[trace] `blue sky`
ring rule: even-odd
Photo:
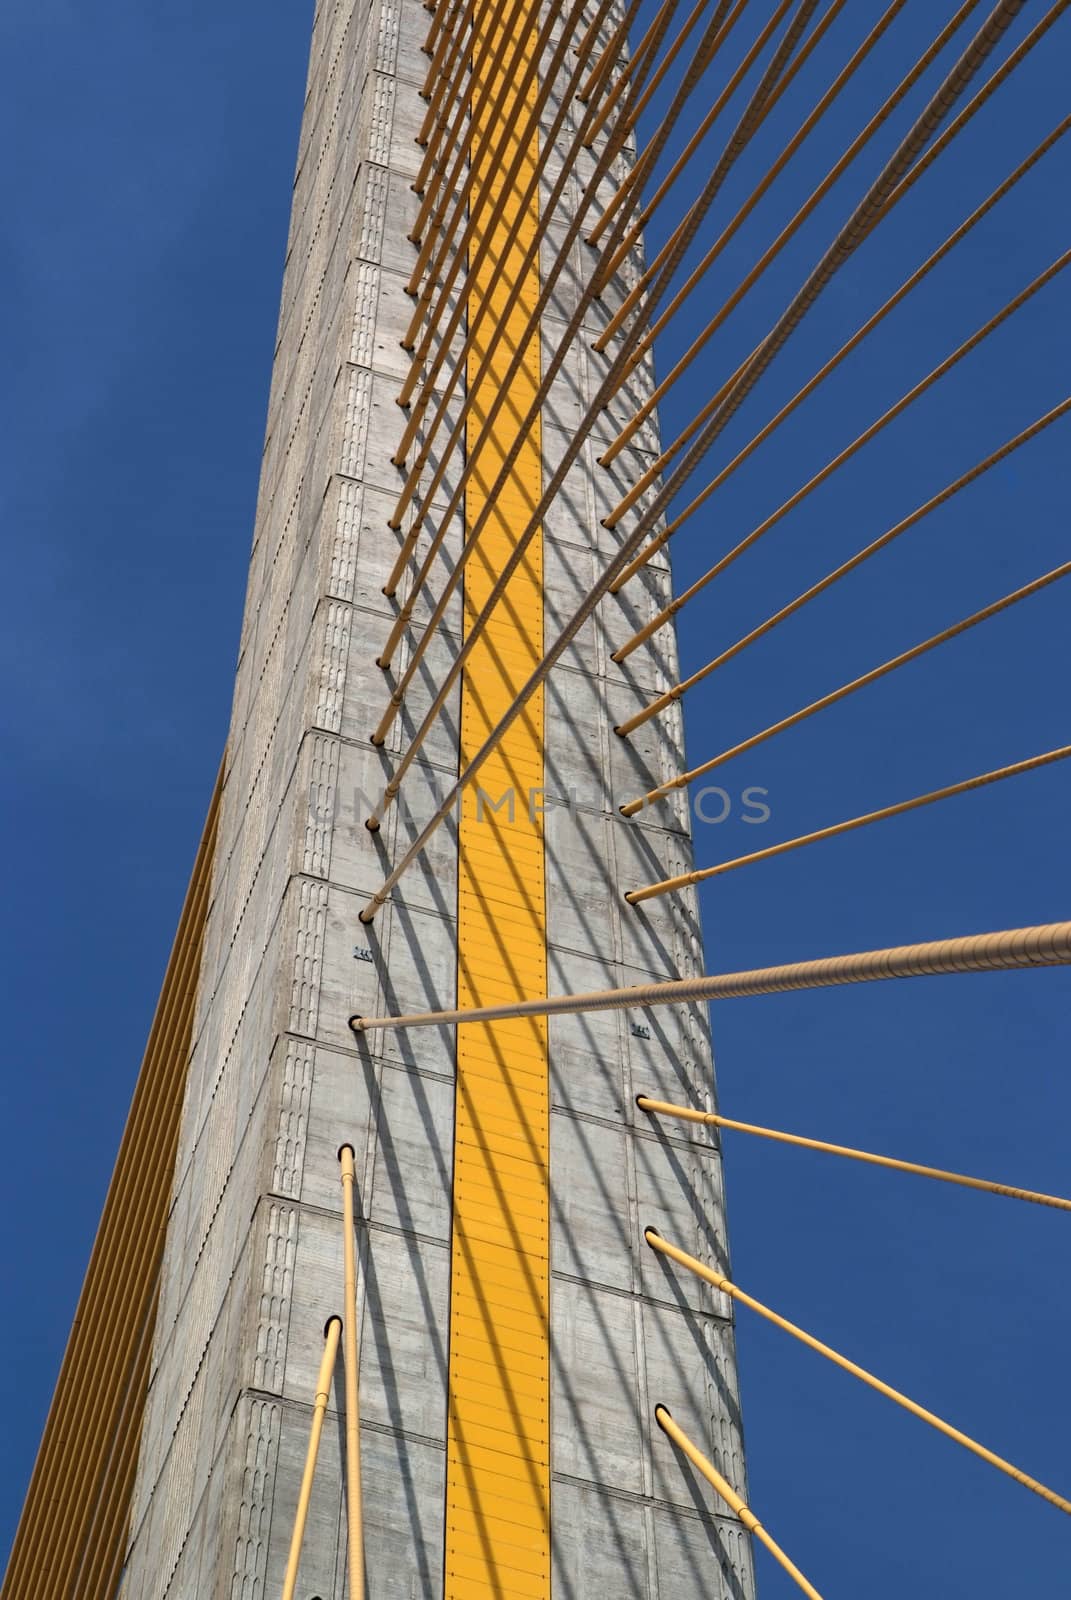
[[[227,723],[264,419],[312,7],[38,3],[0,18],[8,197],[0,217],[0,271],[8,314],[2,487],[9,602],[4,630],[7,866],[4,1220],[8,1294],[0,1378],[11,1443],[0,1471],[4,1546],[13,1529],[81,1281]],[[735,1272],[740,1284],[1066,1494],[1068,1217],[725,1136]],[[725,1113],[1034,1187],[1068,1193],[1067,970],[881,985],[720,1005],[713,1019]],[[742,1311],[740,1351],[753,1506],[826,1595],[1052,1594],[1066,1586],[1066,1525],[1055,1512]],[[1066,917],[1069,772],[1059,767],[720,878],[702,896],[711,971]],[[723,769],[726,789],[767,788],[770,823],[699,828],[698,855],[707,864],[1067,742],[1068,588],[1059,587]],[[1067,559],[1068,422],[1051,430],[688,697],[688,752],[698,761]],[[681,615],[685,669],[706,659],[1058,401],[1071,370],[1067,280],[1057,280]],[[673,542],[678,586],[691,580],[1067,247],[1070,135]],[[714,471],[1065,114],[1071,26],[1066,18],[837,278],[714,450]],[[658,354],[662,372],[916,56],[952,0],[910,0],[904,15],[734,242]],[[948,53],[662,407],[670,438],[769,326],[940,78]],[[727,182],[709,229],[734,211],[880,10],[871,0],[853,0]],[[796,1592],[763,1563],[764,1598]],[[1044,10],[1032,0],[1008,37],[1013,45]]]

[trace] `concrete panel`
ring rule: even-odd
[[[640,1364],[634,1306],[630,1296],[605,1293],[585,1283],[575,1283],[555,1278],[552,1288],[552,1405],[555,1471],[570,1477],[638,1495],[643,1492],[642,1429],[640,1406]]]
[[[555,1481],[552,1499],[553,1534],[552,1541],[553,1567],[552,1590],[553,1600],[587,1600],[591,1596],[643,1596],[649,1594],[648,1528],[641,1501],[577,1483]],[[708,1588],[680,1588],[677,1593],[709,1594]]]
[[[558,1181],[553,1192],[552,1270],[629,1292],[633,1283],[633,1243],[630,1236],[626,1183],[626,1131],[558,1113],[551,1120],[551,1164]]]
[[[452,1081],[437,1079],[426,1072],[404,1071],[384,1065],[381,1072],[374,1158],[375,1162],[369,1214],[375,1222],[449,1244],[450,1234],[454,1115],[454,1093]]]

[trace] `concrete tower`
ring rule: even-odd
[[[625,16],[613,6],[557,17],[568,37],[547,85],[555,32],[528,75],[525,50],[496,51],[502,34],[532,42],[548,16],[537,4],[440,3],[438,71],[446,82],[451,35],[473,26],[463,176],[508,189],[483,266],[455,280],[465,304],[434,383],[440,395],[458,361],[461,374],[405,516],[395,511],[437,403],[400,410],[415,266],[430,15],[418,0],[321,0],[316,14],[233,715],[218,791],[5,1589],[6,1600],[276,1600],[283,1586],[327,1318],[345,1314],[339,1146],[353,1146],[356,1181],[363,1523],[369,1597],[553,1597],[557,1600],[750,1600],[750,1543],[653,1422],[661,1401],[742,1493],[745,1487],[729,1304],[690,1277],[671,1275],[643,1241],[649,1226],[720,1267],[727,1262],[719,1152],[702,1128],[654,1126],[634,1104],[637,1093],[709,1107],[714,1072],[704,1010],[698,1006],[354,1035],[347,1019],[645,982],[704,970],[696,906],[690,890],[633,910],[623,890],[689,868],[692,847],[684,802],[623,820],[616,806],[681,770],[681,726],[672,712],[626,742],[613,728],[677,676],[671,629],[618,668],[610,652],[668,597],[666,562],[598,607],[370,924],[360,915],[619,547],[600,520],[654,455],[658,435],[650,424],[608,470],[595,463],[601,443],[652,385],[642,362],[579,454],[455,683],[448,672],[609,365],[590,344],[638,273],[635,250],[597,300],[585,294],[595,257],[570,223],[593,181],[602,205],[629,171],[630,145],[599,165],[614,118],[575,159],[577,41],[612,41]],[[342,1600],[347,1592],[343,1385],[339,1364],[314,1483],[296,1594]],[[438,691],[450,691],[377,832],[365,825]],[[386,671],[377,663],[437,528],[444,531]],[[466,540],[478,533],[462,583],[425,646],[429,618]],[[561,264],[536,341],[510,366],[554,262]],[[428,510],[395,596],[383,593],[423,496]],[[568,347],[535,427],[520,428],[551,358]],[[518,95],[543,131],[497,138]],[[371,737],[416,651],[420,657],[381,745]],[[533,265],[524,254],[550,204],[556,206]],[[553,146],[533,198],[528,180],[545,141]],[[421,371],[445,339],[449,297]],[[436,114],[461,128],[460,107],[446,99]]]

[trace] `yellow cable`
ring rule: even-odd
[[[615,594],[632,578],[776,430],[950,252],[1011,190],[1071,128],[1071,118],[1069,114],[1053,130],[942,243],[856,331],[812,377],[748,442],[715,476],[682,512],[678,514],[634,557],[610,588]]]
[[[294,1600],[299,1567],[324,1418],[328,1404],[341,1331],[341,1320],[334,1315],[329,1321],[325,1330],[325,1344],[317,1381],[305,1463],[299,1493],[287,1564],[281,1594],[283,1600]]]
[[[346,1143],[339,1151],[343,1204],[344,1289],[344,1356],[347,1533],[347,1558],[349,1582],[349,1600],[365,1600],[365,1585],[359,1397],[359,1357],[356,1254],[355,1243],[355,1172],[353,1147]]]
[[[646,1229],[644,1237],[651,1248],[668,1257],[731,1298],[747,1306],[761,1316],[907,1411],[1065,1513],[1071,1515],[1071,1502],[1061,1496],[970,1437],[803,1330],[748,1294],[722,1275],[661,1237],[652,1229]]]
[[[1065,415],[1071,407],[1070,396],[992,452],[824,577],[718,655],[677,687],[680,694],[709,675],[865,562],[1004,459]],[[613,660],[620,662],[671,618],[685,603],[702,589],[710,577],[709,571],[684,591],[681,596],[654,616],[613,654]]]
[[[726,762],[756,747],[775,735],[796,725],[925,654],[1071,574],[1071,560],[903,652],[704,762],[619,808],[623,815],[631,817],[661,798],[688,785]],[[630,724],[623,724],[616,731],[623,733],[629,731]]]
[[[856,1160],[861,1162],[1052,1208],[1071,1211],[1071,1200],[881,1155],[739,1121],[714,1113],[704,1112],[638,1095],[636,1101],[638,1107],[649,1114],[670,1117],[742,1132],[781,1143]]]
[[[686,1456],[736,1515],[744,1527],[761,1543],[811,1600],[823,1600],[820,1595],[783,1551],[743,1500],[713,1465],[698,1449],[676,1423],[666,1408],[661,1405],[655,1407],[655,1418],[660,1428]]]
[[[1024,760],[823,828],[707,868],[698,869],[630,891],[624,897],[629,903],[635,905],[668,892],[692,886],[743,866],[784,854],[806,845],[842,835],[872,823],[908,813],[936,802],[978,789],[984,786],[1032,771],[1071,757],[1071,744]]]

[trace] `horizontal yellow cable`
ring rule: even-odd
[[[745,1305],[807,1346],[886,1397],[1067,1514],[1071,1515],[1071,1502],[1058,1494],[925,1408],[921,1406],[752,1297],[722,1275],[661,1237],[655,1230],[648,1228],[645,1232],[645,1240],[651,1248],[671,1259],[731,1298]]]
[[[523,1016],[571,1015],[604,1010],[633,1009],[695,1001],[709,1001],[921,976],[1071,965],[1071,921],[1012,929],[853,953],[730,973],[712,974],[604,990],[536,997],[477,1007],[369,1017],[352,1015],[348,1025],[356,1037],[381,1029],[403,1029],[491,1021]]]
[[[857,1160],[861,1162],[1053,1208],[1071,1211],[1071,1200],[1002,1184],[924,1165],[727,1118],[719,1114],[679,1106],[639,1095],[636,1102],[640,1109],[652,1115],[665,1116],[742,1132],[785,1144]]]

